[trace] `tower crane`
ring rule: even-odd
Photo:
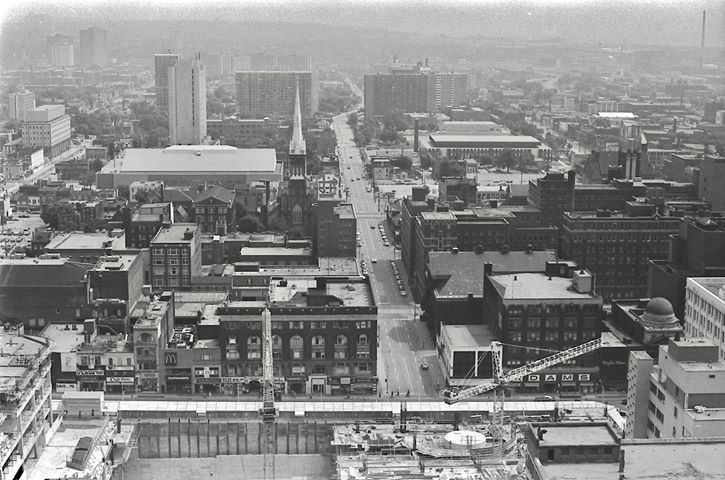
[[[266,307],[262,313],[262,406],[260,413],[262,419],[262,423],[260,427],[262,430],[262,448],[264,459],[264,479],[275,478],[275,422],[277,415],[277,410],[275,404],[275,390],[273,370],[273,348],[271,318],[271,311]]]
[[[504,394],[498,387],[521,380],[526,376],[594,351],[601,347],[601,338],[597,338],[590,341],[551,355],[514,369],[504,374],[502,367],[502,343],[495,341],[491,343],[491,349],[493,368],[493,381],[459,389],[444,390],[444,401],[448,404],[453,404],[479,395],[493,390],[494,396],[493,407],[490,415],[491,421],[490,430],[495,442],[494,448],[500,455],[502,451],[503,423],[504,409]]]

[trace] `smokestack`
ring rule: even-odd
[[[414,122],[414,138],[413,151],[417,153],[419,148],[419,119],[415,119]]]
[[[703,68],[703,63],[705,43],[706,27],[706,10],[703,10],[702,15],[701,41],[700,45],[699,68],[701,71]]]

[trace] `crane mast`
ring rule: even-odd
[[[260,427],[262,430],[262,444],[264,460],[264,479],[271,479],[275,478],[275,461],[274,457],[276,449],[275,432],[277,411],[275,405],[275,392],[273,368],[273,347],[271,321],[271,313],[267,307],[262,313],[262,408],[260,412],[262,419],[262,423]]]

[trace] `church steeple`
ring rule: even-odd
[[[293,131],[291,140],[289,153],[292,155],[306,155],[306,143],[302,133],[302,120],[300,102],[299,85],[299,81],[297,81],[296,90],[293,123]]]

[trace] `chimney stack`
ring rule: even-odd
[[[419,149],[419,119],[415,119],[414,122],[414,136],[413,151],[417,153]]]

